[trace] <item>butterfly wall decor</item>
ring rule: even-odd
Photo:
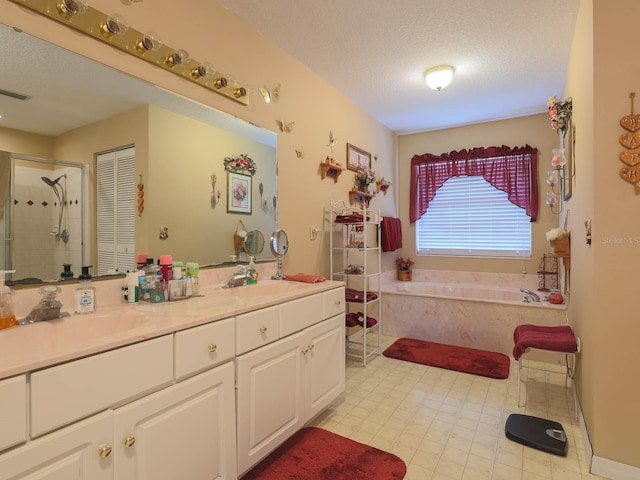
[[[295,124],[295,122],[286,122],[285,120],[279,121],[281,120],[275,120],[278,125],[281,132],[286,133],[291,133]]]
[[[267,103],[276,102],[279,100],[280,92],[280,83],[277,86],[270,89],[267,87],[259,87],[258,89],[263,97],[266,104]]]

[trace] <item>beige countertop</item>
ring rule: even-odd
[[[109,301],[101,308],[100,294],[110,290],[112,296],[116,295],[122,281],[110,280],[118,284],[100,286],[97,295],[97,312],[90,314],[76,315],[54,320],[0,330],[0,379],[9,377],[160,336],[188,328],[230,317],[342,286],[344,282],[328,281],[313,284],[286,281],[262,280],[257,284],[223,290],[220,283],[201,287],[202,296],[174,302],[125,304]],[[73,308],[66,304],[62,311],[72,312]]]

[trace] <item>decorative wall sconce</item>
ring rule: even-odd
[[[447,87],[452,81],[454,73],[454,67],[447,65],[439,65],[441,66],[436,66],[429,69],[425,72],[425,81],[428,86],[433,89],[439,91]]]
[[[114,14],[109,16],[104,23],[100,25],[100,31],[105,38],[110,38],[115,35],[123,35],[127,32],[129,27],[127,21],[120,14]]]
[[[10,1],[70,27],[78,31],[144,60],[172,73],[183,77],[212,91],[245,105],[249,105],[249,96],[247,87],[238,83],[228,74],[216,73],[212,66],[192,59],[185,50],[177,50],[163,44],[158,34],[150,32],[144,34],[128,25],[121,15],[108,15],[88,5],[85,0],[10,0]],[[140,0],[128,0],[125,4]]]
[[[546,183],[551,187],[551,191],[546,193],[546,203],[551,209],[552,213],[558,214],[562,211],[564,195],[564,186],[566,178],[566,168],[567,161],[565,148],[556,148],[552,150],[552,161],[551,159],[552,170],[547,171]]]
[[[277,102],[279,100],[280,92],[280,83],[277,86],[270,89],[267,87],[259,87],[259,90],[264,99],[265,103]]]

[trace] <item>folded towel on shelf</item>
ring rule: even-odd
[[[382,220],[380,229],[381,233],[381,246],[383,252],[394,251],[402,247],[402,226],[399,218],[389,217],[384,216]]]
[[[322,276],[309,274],[299,273],[294,274],[288,274],[285,276],[285,280],[301,282],[308,283],[317,283],[321,282],[326,281],[326,278]]]
[[[357,325],[364,326],[364,317],[363,313],[359,312],[352,312],[345,315],[346,327],[354,327]],[[377,324],[377,320],[373,317],[367,316],[366,324],[367,328],[371,328]]]
[[[560,326],[540,326],[527,324],[517,326],[514,332],[514,343],[513,356],[517,360],[525,353],[528,348],[532,348],[567,353],[576,353],[578,350],[577,340],[570,326],[566,325]]]
[[[335,219],[336,224],[337,223],[359,223],[363,222],[363,214],[354,213],[353,214],[341,215],[337,215]],[[367,221],[371,218],[367,215],[366,219]]]
[[[351,288],[345,288],[345,297],[346,301],[354,302],[358,302],[362,303],[365,298],[364,292]],[[373,292],[367,292],[366,297],[366,301],[370,301],[374,300],[378,298],[377,294]]]

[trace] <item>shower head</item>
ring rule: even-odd
[[[41,177],[42,180],[49,186],[53,188],[54,187],[58,184],[58,183],[63,177],[66,178],[66,174],[64,174],[53,180],[49,179],[51,178],[45,177]]]

